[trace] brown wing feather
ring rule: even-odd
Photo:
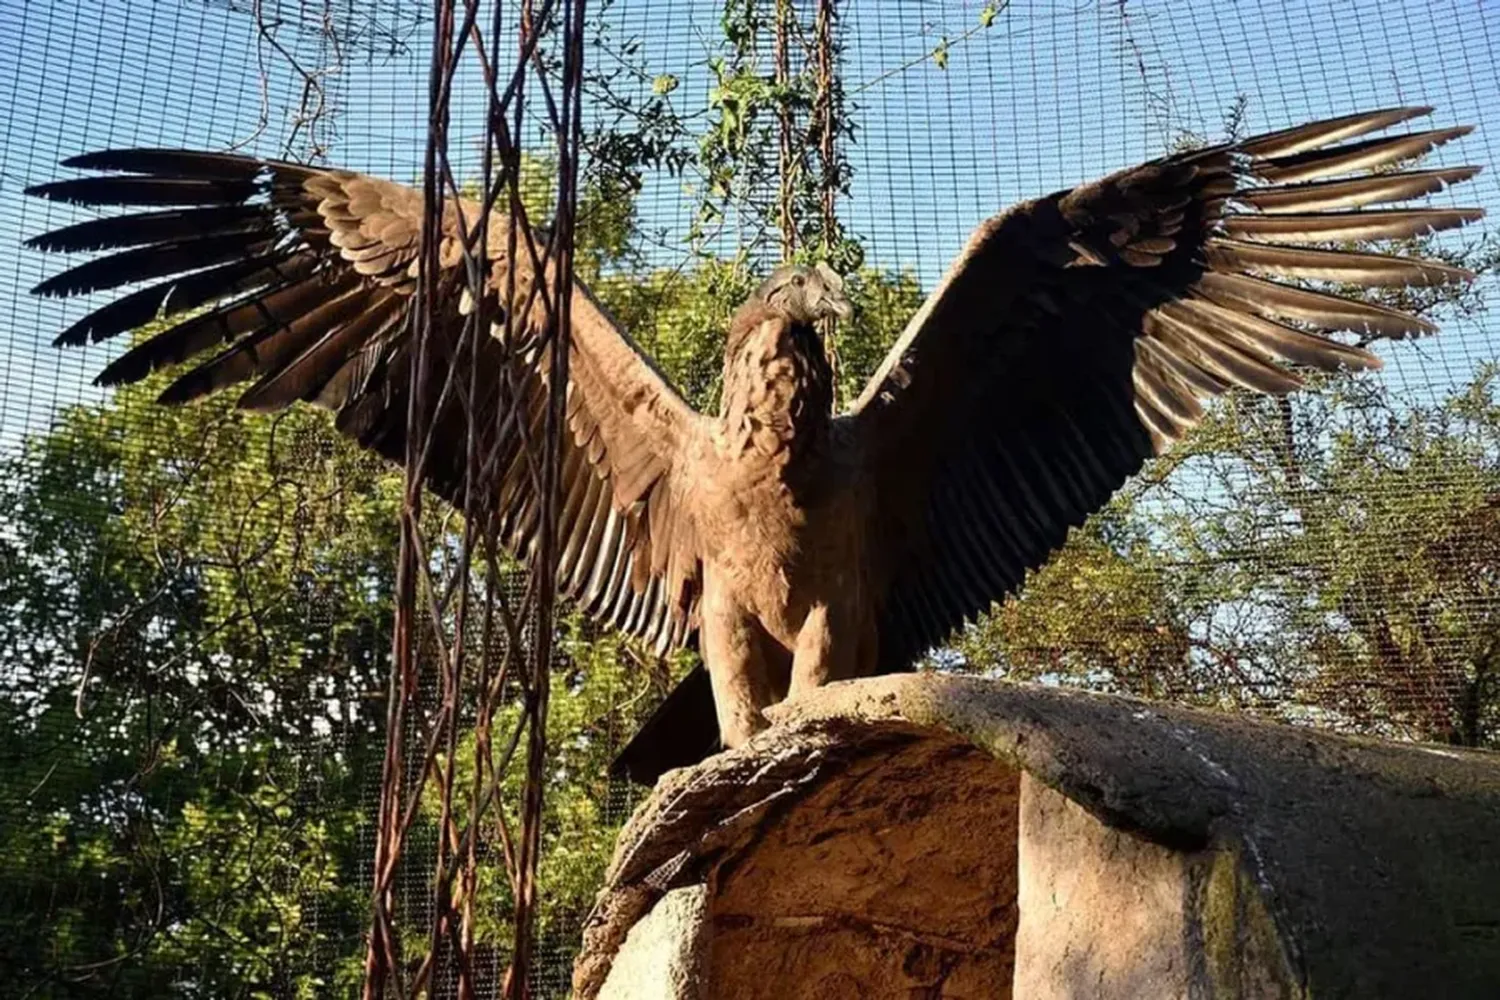
[[[364,175],[230,155],[170,150],[121,150],[79,156],[65,165],[110,173],[39,185],[30,194],[73,204],[147,206],[150,211],[85,221],[32,239],[38,250],[110,252],[42,282],[38,294],[71,295],[166,278],[97,309],[64,332],[60,344],[108,339],[166,313],[170,326],[133,347],[105,369],[97,381],[110,385],[136,382],[157,369],[209,356],[170,385],[161,401],[184,403],[236,383],[251,382],[239,406],[274,411],[303,399],[334,410],[340,430],[396,462],[404,461],[411,357],[408,316],[416,284],[423,201],[419,191]],[[559,586],[587,610],[666,649],[683,641],[694,622],[700,566],[696,537],[673,479],[674,461],[700,419],[580,285],[575,283],[568,416],[564,446]],[[462,505],[472,477],[479,515],[496,518],[508,548],[522,558],[534,556],[539,507],[526,441],[539,442],[551,361],[539,352],[541,303],[513,321],[524,349],[509,350],[492,336],[470,349],[459,342],[470,303],[460,290],[460,226],[478,217],[475,204],[448,204],[439,259],[443,270],[435,347],[448,363],[436,365],[431,400],[454,363],[476,366],[469,409],[470,370],[462,370],[439,413],[426,476],[434,491]],[[488,289],[496,316],[509,280],[504,219],[492,219]],[[536,277],[527,255],[512,275],[522,292]],[[468,415],[476,428],[479,469],[469,469]]]
[[[879,619],[881,671],[897,670],[1011,591],[1152,456],[1186,433],[1203,415],[1201,401],[1235,387],[1279,395],[1301,385],[1295,365],[1327,370],[1377,368],[1378,357],[1328,337],[1333,330],[1395,338],[1432,331],[1431,323],[1393,309],[1282,280],[1392,288],[1468,280],[1469,273],[1439,262],[1334,248],[1339,241],[1407,238],[1459,226],[1482,216],[1480,209],[1371,208],[1427,194],[1472,176],[1478,169],[1402,170],[1398,167],[1469,130],[1447,129],[1345,143],[1429,111],[1405,108],[1355,115],[1162,159],[1015,208],[982,224],[941,285],[905,330],[851,414],[867,458],[886,585]]]

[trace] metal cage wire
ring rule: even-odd
[[[558,818],[542,824],[543,739],[549,677],[575,679],[554,641],[550,590],[504,567],[482,519],[456,520],[414,488],[394,499],[393,575],[348,572],[349,589],[399,595],[384,611],[326,586],[379,489],[368,468],[329,457],[324,438],[290,417],[271,430],[221,417],[191,426],[89,384],[117,344],[58,352],[47,341],[96,303],[34,299],[26,291],[59,265],[19,245],[84,213],[20,196],[79,151],[129,146],[229,149],[356,169],[426,188],[422,292],[431,301],[438,205],[467,194],[516,215],[541,202],[549,227],[501,234],[506,247],[559,262],[541,296],[564,309],[577,229],[599,279],[630,306],[634,333],[699,401],[712,401],[718,359],[697,335],[723,317],[693,313],[673,289],[702,287],[726,300],[783,255],[843,248],[889,301],[932,287],[975,223],[1005,206],[1203,140],[1372,107],[1434,103],[1443,123],[1479,126],[1451,146],[1451,162],[1495,164],[1498,16],[1485,5],[1131,0],[990,4],[960,0],[465,2],[290,0],[0,1],[0,77],[12,95],[0,123],[0,364],[0,430],[13,484],[0,564],[11,609],[1,700],[20,742],[1,745],[0,834],[31,871],[0,874],[51,929],[86,919],[114,925],[65,954],[1,957],[36,996],[158,968],[182,982],[222,983],[228,954],[275,996],[369,980],[368,995],[503,995],[506,955],[536,953],[529,975],[536,996],[566,992],[570,913],[545,917],[533,944],[514,936],[548,892],[544,837],[574,848]],[[1485,304],[1497,281],[1486,263],[1471,301],[1444,305],[1439,337],[1379,347],[1387,369],[1372,382],[1330,385],[1286,411],[1245,408],[1185,460],[1156,467],[1131,488],[1130,506],[1095,521],[1099,543],[998,614],[1007,666],[1015,674],[1218,704],[1312,724],[1401,737],[1495,740],[1495,496],[1500,496],[1490,381],[1500,336]],[[737,154],[726,191],[714,193],[725,96],[753,78],[797,96],[744,123],[759,159]],[[286,924],[282,944],[248,947],[239,928],[259,926],[190,862],[215,853],[264,872],[246,893]],[[1366,442],[1391,474],[1377,481],[1305,461],[1294,492],[1276,451],[1283,422],[1312,460],[1344,437]],[[214,817],[239,801],[245,830],[338,829],[345,852],[265,834],[305,861],[279,867]],[[252,560],[234,554],[236,538],[318,555],[288,570],[288,608],[266,610]],[[194,469],[208,477],[235,447],[246,461],[222,468],[218,498],[178,526]],[[465,280],[478,291],[494,237],[482,216],[461,243]],[[435,398],[414,406],[406,474],[419,479]],[[558,398],[547,435],[535,442],[538,495],[552,496]],[[630,200],[625,248],[599,252],[608,204]],[[1493,169],[1437,203],[1500,203]],[[1307,535],[1310,517],[1342,509],[1368,533]],[[629,795],[602,783],[579,799],[618,822]],[[1493,222],[1441,245],[1489,261]],[[515,766],[513,783],[468,764],[474,742]],[[631,156],[639,187],[598,192],[609,165]],[[629,732],[612,716],[565,738],[616,741]],[[346,899],[312,876],[315,856],[356,892]],[[464,319],[466,351],[496,317],[479,309]],[[834,341],[856,392],[861,345]],[[82,861],[85,846],[120,859],[105,878]],[[15,831],[46,829],[64,846],[42,851]],[[478,392],[451,363],[447,400]],[[516,899],[497,927],[483,900]],[[496,810],[483,838],[464,834],[487,808]],[[753,45],[729,36],[751,12]],[[75,555],[116,569],[73,572]],[[516,880],[498,891],[485,880],[503,869]],[[1132,671],[1165,658],[1174,670]],[[174,939],[200,950],[173,958]]]

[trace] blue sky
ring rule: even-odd
[[[1400,103],[1437,104],[1436,124],[1475,123],[1480,131],[1446,149],[1442,162],[1493,164],[1478,181],[1439,199],[1500,209],[1500,82],[1497,77],[1500,5],[1475,2],[1144,0],[1115,1],[1020,2],[950,53],[946,71],[926,61],[857,92],[859,139],[849,152],[856,179],[843,213],[877,265],[913,269],[930,287],[977,221],[1007,205],[1153,156],[1184,129],[1214,137],[1235,94],[1248,96],[1252,129],[1276,128],[1314,117]],[[222,148],[253,134],[262,106],[252,20],[223,9],[227,0],[0,0],[0,87],[12,98],[0,105],[0,243],[13,251],[0,256],[0,445],[12,447],[19,431],[44,427],[58,406],[86,397],[88,376],[104,362],[106,349],[57,351],[49,340],[86,306],[35,299],[24,291],[63,262],[16,248],[23,238],[73,218],[68,210],[20,197],[21,187],[58,176],[57,160],[83,150],[130,144]],[[341,164],[409,180],[419,163],[426,92],[427,37],[417,30],[404,57],[355,53],[325,86],[344,106],[331,159]],[[974,25],[984,4],[969,1],[851,0],[846,6],[846,89],[855,90]],[[615,39],[640,38],[648,69],[683,79],[673,98],[682,114],[704,107],[706,44],[718,35],[715,5],[701,0],[619,0],[610,10]],[[1436,341],[1387,348],[1388,376],[1400,391],[1431,393],[1465,378],[1476,362],[1500,356],[1500,327],[1487,318],[1450,326]],[[650,178],[640,203],[645,221],[681,232],[690,207],[675,178]],[[274,154],[295,91],[284,62],[271,56],[270,127],[249,149]],[[382,22],[405,28],[421,5],[387,0],[377,6]],[[285,28],[279,36],[308,66],[319,63],[316,41]],[[461,111],[456,128],[461,136],[477,128]]]

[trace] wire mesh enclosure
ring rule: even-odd
[[[606,766],[691,661],[593,626],[510,560],[495,512],[456,479],[444,497],[417,489],[438,441],[473,465],[502,450],[493,427],[528,405],[518,461],[539,499],[555,494],[562,392],[527,395],[527,365],[566,371],[567,290],[576,274],[696,406],[714,408],[729,315],[777,262],[826,260],[847,276],[856,316],[829,331],[838,405],[847,406],[978,223],[1006,207],[1171,152],[1364,109],[1432,104],[1431,126],[1476,125],[1435,154],[1442,166],[1496,164],[1499,13],[1475,3],[870,0],[531,0],[474,4],[391,0],[0,0],[0,247],[0,518],[0,978],[23,996],[348,997],[566,995],[578,930],[634,794]],[[1373,344],[1383,371],[1311,378],[1309,389],[1280,400],[1231,395],[1182,443],[1139,475],[1022,590],[926,657],[929,665],[1204,704],[1343,731],[1488,747],[1500,740],[1500,331],[1488,310],[1500,249],[1490,221],[1407,245],[1479,275],[1469,287],[1409,291],[1391,302],[1441,326],[1436,336]],[[47,254],[27,240],[113,211],[25,195],[26,188],[82,175],[60,161],[88,152],[142,147],[222,152],[353,171],[411,186],[429,207],[470,198],[523,225],[424,209],[409,270],[414,346],[435,343],[422,324],[445,258],[476,293],[447,350],[415,346],[398,442],[363,449],[316,407],[236,410],[237,389],[173,408],[154,401],[185,368],[111,388],[93,379],[163,323],[155,311],[97,343],[78,322],[111,300],[105,292],[62,298],[29,293],[93,249]],[[1494,171],[1428,197],[1433,206],[1500,207]],[[520,374],[495,386],[465,383],[481,350],[503,350]],[[538,500],[529,555],[557,560],[548,501]],[[481,288],[499,260],[518,263],[491,304]]]

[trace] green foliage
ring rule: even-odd
[[[1117,497],[1015,596],[963,637],[958,648],[969,663],[1004,666],[1016,674],[1272,712],[1283,717],[1354,729],[1482,746],[1500,742],[1500,687],[1496,676],[1500,563],[1500,406],[1496,400],[1497,370],[1491,365],[1446,398],[1419,405],[1395,399],[1376,378],[1331,379],[1319,392],[1280,401],[1239,397],[1216,409],[1198,434]]]
[[[742,260],[726,261],[709,258],[681,268],[659,268],[645,272],[604,274],[593,288],[623,328],[633,331],[637,342],[659,360],[665,370],[690,401],[710,412],[716,407],[722,372],[723,337],[735,308],[754,289],[757,279]]]
[[[848,276],[846,290],[855,311],[851,320],[837,325],[828,345],[837,362],[837,406],[843,410],[851,407],[893,343],[925,299],[925,294],[914,274],[908,271],[894,273],[873,268],[862,268]]]
[[[389,627],[385,601],[392,556],[392,495],[378,468],[340,443],[322,416],[297,411],[278,421],[235,414],[222,402],[167,413],[143,404],[159,384],[121,393],[110,405],[70,409],[52,433],[30,440],[0,476],[8,522],[0,546],[0,593],[8,606],[0,634],[8,669],[0,696],[6,808],[0,817],[0,978],[39,997],[107,995],[220,997],[319,996],[355,975],[365,902],[354,875],[363,856],[369,763],[381,745],[372,717]]]
[[[234,412],[227,397],[171,411],[150,404],[161,378],[95,406],[74,408],[0,464],[0,601],[0,770],[0,982],[41,999],[99,996],[229,998],[350,996],[359,978],[384,718],[400,476],[337,436],[325,414],[301,407],[275,417]],[[1079,531],[1051,564],[955,643],[961,663],[1009,674],[1280,713],[1329,724],[1488,745],[1500,739],[1500,411],[1493,368],[1444,400],[1395,401],[1373,379],[1337,379],[1285,403],[1232,397],[1183,448],[1157,463]],[[834,330],[840,406],[849,406],[924,296],[913,275],[864,266],[862,248],[823,216],[829,176],[809,158],[821,139],[811,115],[820,85],[805,64],[780,83],[767,61],[770,4],[730,0],[709,67],[714,81],[703,108],[679,114],[680,79],[650,70],[599,21],[595,35],[650,94],[622,98],[611,75],[590,73],[590,94],[607,113],[591,133],[580,201],[578,268],[606,305],[697,407],[716,409],[726,325],[759,278],[750,263],[777,233],[781,169],[791,168],[798,254],[832,259],[847,271],[855,318]],[[542,861],[542,953],[567,954],[606,864],[625,796],[603,776],[607,761],[692,657],[656,665],[621,638],[563,622],[548,725],[553,740]],[[649,263],[634,201],[649,169],[697,180],[698,223],[677,267]],[[481,942],[503,954],[512,903],[492,818],[475,899]],[[523,201],[538,220],[551,202],[557,172],[541,155],[522,161]],[[977,24],[927,53],[941,69],[957,44],[992,25],[1005,4],[982,7]],[[1401,307],[1471,313],[1483,302],[1424,293]],[[470,736],[451,761],[466,789],[482,746]],[[1493,244],[1440,253],[1484,269],[1500,258]],[[825,92],[839,139],[852,134],[840,92]],[[713,237],[734,213],[746,224],[730,254]],[[430,844],[438,803],[427,800],[412,842]],[[783,120],[795,123],[795,156],[783,164],[778,147]],[[832,189],[848,184],[847,168],[833,161]],[[510,771],[503,800],[514,803],[520,775]]]
[[[338,437],[324,413],[298,408],[278,417],[236,413],[227,398],[172,411],[147,405],[160,379],[100,406],[74,409],[7,463],[1,487],[10,516],[0,542],[0,590],[12,611],[0,623],[8,670],[0,699],[0,759],[5,769],[0,832],[0,977],[39,996],[319,997],[354,993],[362,966],[371,819],[378,793],[399,475]],[[575,622],[567,630],[551,707],[555,783],[546,825],[544,950],[569,948],[601,874],[616,821],[604,764],[667,679],[664,671],[632,669],[638,658],[615,636],[587,642]],[[496,943],[507,940],[508,892],[497,857],[486,868],[480,910]],[[75,692],[85,671],[81,717],[75,714]]]

